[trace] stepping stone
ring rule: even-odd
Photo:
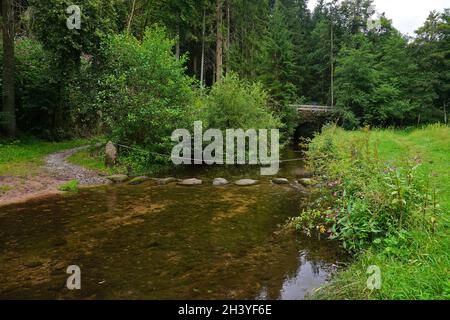
[[[131,185],[138,185],[143,183],[149,180],[150,178],[146,176],[140,176],[142,177],[137,177],[132,179],[129,183]]]
[[[285,178],[276,178],[272,180],[273,183],[279,185],[284,185],[289,184],[289,180]]]
[[[202,180],[200,180],[193,178],[194,179],[189,179],[183,180],[179,182],[178,181],[178,185],[187,186],[201,185],[203,183]]]
[[[223,178],[215,178],[213,182],[213,186],[220,186],[227,185],[229,184],[228,180],[227,180]]]
[[[126,175],[125,175],[117,174],[119,175],[114,175],[106,177],[109,180],[115,183],[121,183],[126,181],[130,178]]]
[[[251,186],[255,185],[259,183],[259,181],[250,179],[241,179],[243,180],[239,180],[235,182],[235,185],[240,186]]]

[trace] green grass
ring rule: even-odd
[[[65,183],[58,187],[58,190],[66,192],[76,192],[78,191],[79,181],[77,180],[73,180],[66,183]]]
[[[0,195],[4,194],[13,189],[11,186],[5,185],[0,185]]]
[[[437,227],[434,233],[429,233],[417,230],[408,230],[408,241],[404,243],[400,242],[391,244],[396,248],[396,254],[385,254],[383,246],[373,247],[358,256],[354,262],[345,270],[339,273],[330,284],[317,292],[313,297],[319,299],[450,299],[450,239],[448,227],[448,221],[450,214],[450,128],[436,125],[410,131],[377,130],[372,133],[372,142],[378,145],[379,155],[383,160],[395,163],[403,158],[419,155],[423,162],[421,169],[434,176],[434,182],[437,188],[437,196],[442,210],[442,214],[437,222]],[[368,277],[366,273],[367,268],[372,265],[376,265],[381,268],[382,285],[380,290],[369,291],[366,284]],[[338,129],[336,133],[340,142],[346,144],[352,137],[363,134],[360,132],[348,132]]]
[[[4,142],[0,141],[0,176],[17,176],[38,174],[43,163],[44,157],[52,153],[68,149],[93,143],[92,139],[78,139],[69,141],[57,142],[50,142],[33,139],[25,139],[25,140],[10,142]]]

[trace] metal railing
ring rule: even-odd
[[[328,106],[308,105],[290,105],[290,107],[296,108],[298,112],[333,112],[337,109],[334,107]]]

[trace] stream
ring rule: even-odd
[[[281,232],[288,218],[298,215],[302,207],[308,204],[308,197],[289,186],[273,185],[268,177],[259,177],[259,168],[237,167],[193,167],[173,174],[180,178],[197,177],[205,182],[200,186],[185,187],[174,184],[160,186],[151,181],[137,186],[126,185],[113,185],[81,190],[77,193],[58,196],[0,208],[0,299],[290,299],[301,299],[326,283],[342,258],[342,254],[335,243],[315,237],[311,238],[290,232]],[[259,185],[248,187],[229,186],[213,187],[210,182],[218,176],[232,181],[243,178],[254,178],[262,180]],[[66,268],[75,264],[81,268],[81,290],[70,291],[66,287]],[[290,162],[282,165],[279,176],[295,180],[295,171],[302,168],[302,162]],[[282,158],[296,158],[300,155],[289,150]]]

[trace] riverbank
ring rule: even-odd
[[[92,139],[78,139],[70,141],[58,142],[48,142],[32,139],[30,140],[18,141],[0,144],[0,206],[23,202],[33,199],[40,198],[45,198],[60,193],[59,188],[63,184],[73,180],[78,180],[83,185],[96,185],[103,184],[107,181],[101,177],[94,171],[66,162],[67,158],[85,149],[85,145],[95,144],[96,141]]]
[[[367,148],[377,147],[373,155],[390,167],[384,174],[388,175],[392,172],[401,172],[400,166],[408,159],[413,159],[418,165],[413,168],[417,175],[430,176],[430,190],[437,191],[430,200],[432,213],[428,214],[428,208],[418,208],[424,215],[415,215],[409,211],[414,221],[400,223],[398,232],[375,238],[367,248],[355,254],[355,261],[344,271],[339,273],[330,284],[317,291],[313,298],[320,299],[450,299],[449,264],[450,266],[449,249],[450,245],[448,227],[450,208],[450,169],[449,165],[450,143],[450,128],[442,126],[430,126],[425,128],[406,131],[378,130],[371,132]],[[358,165],[353,164],[353,171],[347,171],[342,164],[348,162],[362,152],[356,148],[351,149],[355,142],[369,136],[366,132],[346,132],[335,127],[332,133],[328,132],[328,137],[320,136],[316,138],[313,144],[320,139],[330,140],[321,144],[322,148],[330,148],[334,142],[343,150],[349,151],[340,153],[332,152],[328,162],[341,164],[340,172],[353,172],[353,176],[344,176],[341,180],[348,180],[350,184],[357,185],[355,181],[358,177]],[[369,290],[367,283],[369,275],[367,271],[369,266],[378,266],[381,272],[381,289]],[[365,198],[367,194],[355,192],[355,197],[360,199],[359,204],[369,205]],[[336,202],[341,202],[344,197],[348,202],[349,196],[335,193]],[[371,184],[376,176],[361,183]],[[399,202],[394,200],[387,205],[393,207]],[[387,196],[381,190],[377,196],[382,197]],[[331,187],[343,181],[334,181]],[[408,191],[402,190],[400,195],[405,195]],[[356,215],[355,211],[351,211],[350,215]],[[380,217],[373,217],[372,222]],[[417,220],[419,216],[424,220]],[[364,211],[359,207],[360,212]]]

